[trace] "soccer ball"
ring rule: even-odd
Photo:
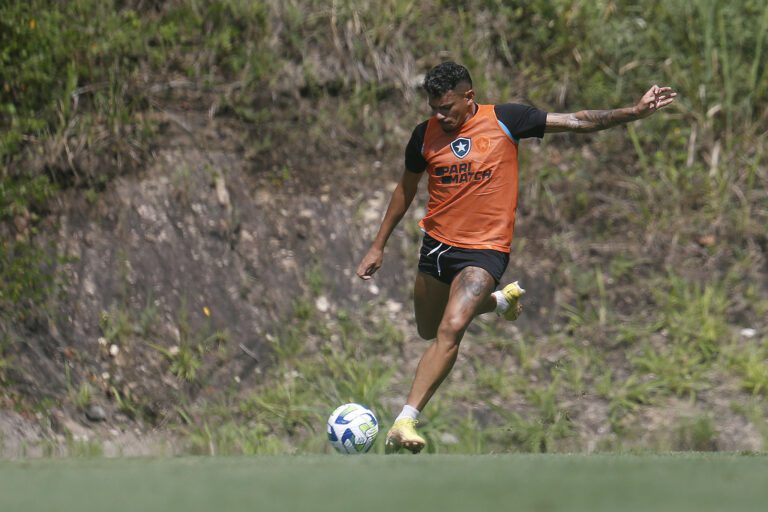
[[[379,428],[377,419],[372,411],[357,403],[347,403],[334,410],[327,421],[327,433],[330,443],[338,452],[348,454],[359,454],[368,452],[375,441]]]

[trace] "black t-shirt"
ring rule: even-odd
[[[545,130],[547,113],[534,107],[520,104],[508,103],[504,104],[494,105],[494,111],[499,121],[504,124],[511,136],[516,139],[531,138],[531,137],[542,138]],[[425,171],[427,163],[422,154],[422,150],[428,121],[424,121],[415,128],[405,150],[405,165],[408,170],[416,173]]]

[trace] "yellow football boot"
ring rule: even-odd
[[[418,421],[411,418],[402,418],[397,420],[387,434],[385,444],[385,452],[389,454],[398,452],[402,447],[415,454],[420,452],[426,446],[426,441],[416,432],[415,427]]]
[[[503,314],[504,318],[509,321],[513,321],[517,319],[522,310],[522,306],[520,303],[520,298],[526,291],[520,287],[517,281],[514,282],[509,284],[503,288],[502,293],[509,304],[509,306]]]

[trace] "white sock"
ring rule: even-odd
[[[418,419],[420,412],[419,410],[415,408],[405,404],[401,412],[397,417],[395,421],[405,418]]]
[[[499,290],[492,293],[496,300],[496,308],[495,310],[496,314],[500,315],[506,312],[509,307],[509,303],[503,293]]]

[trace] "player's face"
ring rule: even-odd
[[[429,97],[429,104],[434,114],[442,129],[446,132],[452,132],[460,128],[462,124],[474,114],[474,90],[465,88],[458,88],[449,91],[440,97]]]

